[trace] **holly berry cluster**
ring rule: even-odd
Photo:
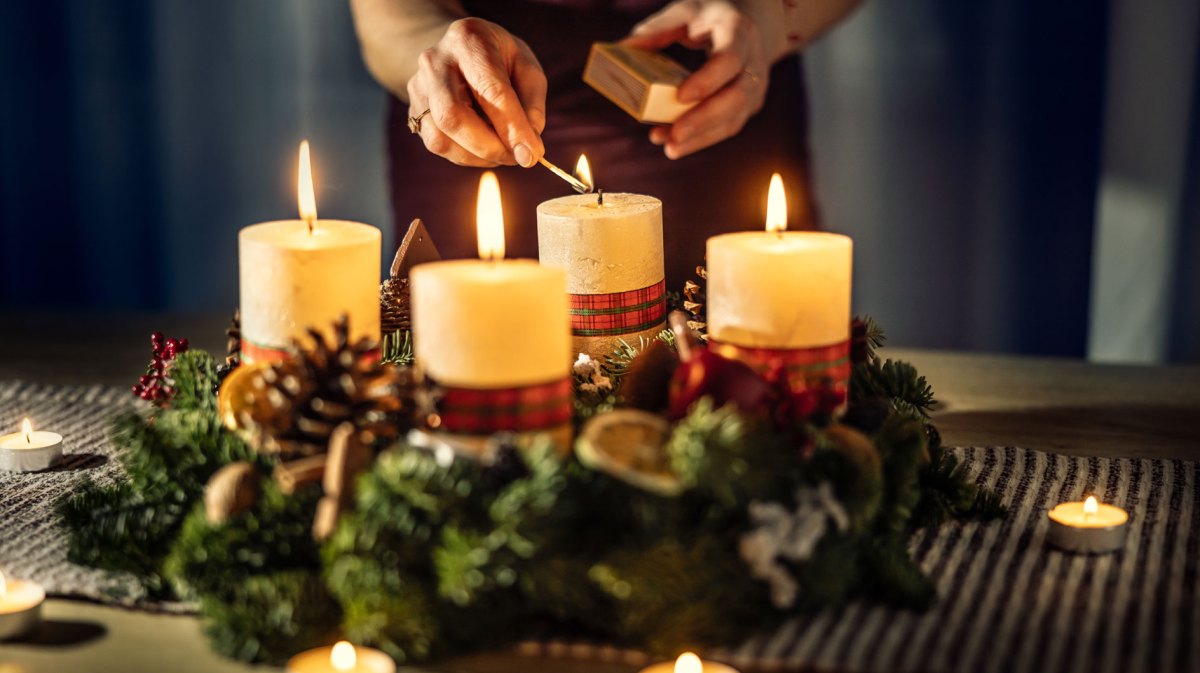
[[[133,394],[144,400],[161,406],[172,398],[174,390],[167,374],[168,364],[179,354],[187,351],[189,344],[186,338],[175,339],[173,338],[165,339],[161,332],[155,332],[151,334],[152,358],[145,374],[140,377],[138,383],[132,387]]]

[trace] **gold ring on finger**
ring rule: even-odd
[[[410,116],[407,120],[408,128],[412,134],[419,134],[421,129],[421,123],[423,118],[430,113],[430,109],[426,108],[425,110],[415,117]]]

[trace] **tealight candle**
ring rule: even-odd
[[[0,641],[18,637],[31,631],[40,624],[41,616],[41,607],[45,599],[45,592],[41,586],[33,582],[14,579],[8,581],[0,571]]]
[[[240,320],[243,362],[276,361],[284,358],[293,340],[310,344],[309,328],[331,337],[334,322],[346,314],[353,341],[364,337],[376,342],[380,339],[379,283],[380,279],[381,231],[365,223],[318,218],[307,141],[301,144],[298,195],[300,219],[258,223],[242,229],[239,234]]]
[[[45,431],[34,431],[30,420],[26,418],[22,422],[21,432],[0,436],[0,470],[19,472],[30,472],[48,469],[61,461],[63,453],[63,436],[57,433]]]
[[[1099,503],[1094,496],[1088,496],[1084,501],[1059,504],[1048,512],[1049,526],[1046,539],[1053,545],[1067,551],[1083,553],[1105,553],[1120,549],[1124,546],[1128,519],[1128,513],[1123,509],[1114,505]]]
[[[684,652],[675,661],[659,662],[643,669],[640,673],[739,673],[732,667],[721,663],[701,660],[697,655],[691,652]]]
[[[330,647],[320,647],[302,652],[292,657],[287,663],[286,669],[287,673],[395,673],[396,667],[392,659],[382,651],[366,647],[357,647],[345,641],[341,641]]]
[[[574,352],[586,354],[601,361],[624,341],[637,347],[640,338],[651,339],[664,328],[666,301],[661,201],[653,197],[635,194],[601,192],[597,194],[576,194],[545,201],[537,206],[538,245],[540,264],[561,269],[567,273],[567,291],[570,296]],[[590,187],[593,183],[586,157],[581,155],[575,174]]]

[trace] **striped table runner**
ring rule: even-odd
[[[1196,462],[1069,457],[1010,447],[954,449],[977,480],[999,491],[1011,511],[1003,521],[956,523],[915,534],[910,545],[920,565],[936,582],[942,601],[923,615],[859,602],[793,619],[774,632],[753,639],[739,647],[707,653],[749,671],[813,669],[840,671],[1055,671],[1087,673],[1200,670],[1200,496]],[[126,390],[0,382],[0,428],[13,428],[25,414],[66,436],[67,461],[56,471],[39,474],[0,473],[0,570],[41,582],[51,594],[81,597],[157,610],[181,611],[188,606],[147,601],[132,581],[65,562],[66,543],[53,511],[53,501],[86,476],[107,483],[124,477],[103,434],[110,414],[132,403]],[[1107,556],[1078,556],[1060,552],[1045,545],[1046,511],[1059,501],[1080,499],[1087,492],[1131,511],[1130,531],[1125,550]],[[516,648],[522,654],[643,664],[647,658],[641,653],[584,643],[528,642]]]
[[[739,647],[706,653],[748,671],[826,670],[843,672],[1044,671],[1091,673],[1158,671],[1200,671],[1200,500],[1196,462],[1071,457],[1010,447],[954,449],[977,480],[1001,492],[1010,512],[1003,521],[955,523],[914,535],[910,547],[923,570],[935,580],[941,600],[931,611],[920,614],[858,602],[790,620],[773,633],[754,638]],[[1125,550],[1101,557],[1062,553],[1045,544],[1046,511],[1059,502],[1079,499],[1088,492],[1128,509],[1132,516]],[[642,653],[576,643],[529,642],[517,648],[526,655],[597,659],[640,665],[648,661]]]

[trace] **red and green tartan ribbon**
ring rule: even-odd
[[[287,360],[291,355],[291,350],[287,348],[272,347],[259,344],[243,339],[241,343],[241,356],[243,361],[247,363],[258,363],[263,362],[273,364]],[[378,360],[381,356],[381,350],[374,349],[365,354],[364,359],[371,361]]]
[[[502,431],[521,432],[547,429],[570,422],[572,417],[572,380],[568,377],[553,382],[528,386],[497,389],[474,389],[444,386],[438,406],[442,429],[452,433],[475,434],[489,434]]]
[[[663,324],[665,317],[665,278],[652,285],[640,289],[608,294],[569,294],[573,335],[582,337],[614,336],[647,330]]]
[[[742,361],[763,375],[767,375],[780,368],[785,369],[791,389],[799,391],[816,384],[828,385],[835,391],[846,392],[851,371],[850,340],[829,345],[805,348],[782,348],[748,347],[718,341],[710,338],[708,342],[713,351],[725,357]]]

